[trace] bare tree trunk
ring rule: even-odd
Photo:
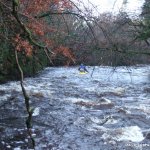
[[[32,124],[32,116],[33,110],[31,110],[30,105],[29,99],[30,100],[28,95],[25,89],[23,81],[24,78],[22,69],[19,63],[17,50],[15,50],[15,55],[16,61],[18,68],[19,71],[21,76],[20,81],[21,86],[23,94],[25,101],[26,108],[28,115],[26,122],[27,129],[32,142],[33,147],[35,150],[35,142],[33,137],[32,136],[31,130]]]

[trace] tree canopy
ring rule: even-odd
[[[78,8],[78,5],[69,0],[14,0],[10,1],[6,0],[0,0],[0,41],[1,45],[0,58],[0,73],[4,76],[0,78],[8,76],[14,77],[18,77],[15,59],[15,49],[17,52],[21,67],[23,68],[24,74],[29,76],[34,74],[44,67],[50,65],[76,65],[82,62],[91,65],[95,65],[99,64],[104,65],[131,65],[137,63],[148,63],[149,49],[149,37],[150,33],[149,26],[150,26],[149,19],[149,1],[146,0],[142,8],[142,15],[135,19],[131,18],[126,11],[122,8],[118,14],[114,15],[111,13],[105,13],[94,16],[89,8],[84,12]]]

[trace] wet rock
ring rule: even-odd
[[[61,79],[66,79],[68,77],[66,76],[61,76],[60,80]]]
[[[17,95],[11,95],[8,99],[8,101],[12,101],[15,100],[16,96]]]
[[[5,94],[6,92],[2,90],[0,90],[0,94],[1,96]]]
[[[114,104],[112,103],[108,104],[99,104],[93,105],[93,109],[101,109],[99,110],[112,109],[114,106]]]
[[[2,132],[6,129],[4,127],[0,127],[0,132]]]
[[[119,87],[117,88],[115,88],[109,89],[108,90],[101,92],[102,91],[94,93],[99,97],[107,97],[110,96],[108,97],[112,96],[114,97],[115,96],[120,97],[124,97],[125,95],[125,88]]]
[[[149,140],[150,140],[150,132],[143,132],[145,138]]]
[[[112,96],[123,97],[124,95],[125,94],[113,91],[109,91],[107,92],[103,92],[96,95],[99,97],[103,97],[110,96],[108,97]]]
[[[41,92],[31,92],[30,95],[31,95],[38,98],[44,97],[43,93]]]
[[[150,88],[148,87],[144,89],[144,92],[149,93],[150,93]]]
[[[114,105],[113,103],[103,103],[89,102],[80,101],[75,103],[77,105],[83,106],[89,108],[102,110],[105,109],[111,109],[115,106]]]
[[[120,113],[126,114],[130,114],[131,112],[126,109],[128,108],[117,108],[117,112]]]

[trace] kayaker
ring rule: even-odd
[[[81,64],[78,69],[80,72],[88,72],[88,70],[87,70],[85,65]]]

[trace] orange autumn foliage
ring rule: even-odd
[[[21,36],[17,34],[14,40],[14,42],[16,46],[16,50],[19,52],[24,51],[27,56],[31,56],[32,54],[32,52],[33,48],[31,44],[30,46],[30,43],[26,40],[24,40],[20,37]]]
[[[69,59],[70,61],[71,59],[74,63],[75,62],[75,58],[73,54],[69,48],[68,47],[61,46],[57,47],[54,51],[54,54],[51,56],[54,58],[59,54],[60,54],[66,57],[67,59],[68,57],[67,63]]]
[[[31,33],[32,36],[36,38],[36,41],[47,47],[51,49],[51,48],[55,47],[55,41],[51,40],[53,39],[48,38],[48,34],[58,32],[56,28],[55,30],[54,26],[52,27],[49,26],[45,18],[39,18],[35,17],[38,16],[49,11],[60,12],[66,9],[72,8],[72,4],[71,4],[70,0],[20,0],[20,6],[18,10],[19,13],[23,14],[26,19],[23,19],[23,22],[27,28],[28,28]],[[20,36],[19,33],[14,39],[16,46],[17,51],[25,51],[25,54],[28,56],[32,54],[33,47],[31,45],[27,40],[23,40]],[[57,49],[54,50],[54,53],[56,53],[56,55],[59,53],[71,60],[74,61],[75,61],[74,57],[69,48],[62,46],[57,46]],[[59,32],[61,32],[60,29]]]
[[[48,11],[49,9],[50,4],[54,1],[52,0],[20,0],[21,5],[23,8],[23,12],[28,15],[32,15],[30,14],[34,15],[38,14],[42,12]],[[58,0],[54,2],[57,4],[57,1],[60,1]]]
[[[45,32],[44,27],[42,23],[38,23],[34,22],[36,23],[31,22],[30,21],[27,25],[29,29],[33,32],[33,34],[40,36],[44,36],[45,34]]]

